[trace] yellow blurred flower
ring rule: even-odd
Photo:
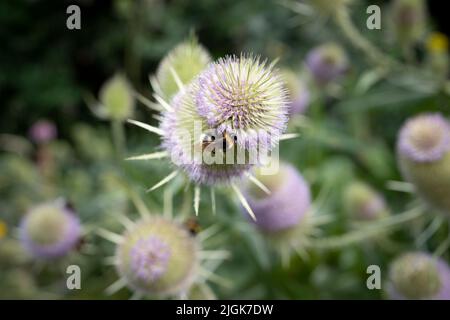
[[[0,220],[0,239],[4,238],[6,236],[8,229],[6,223],[4,223],[4,222]]]
[[[438,32],[434,32],[428,37],[427,42],[427,46],[428,50],[432,53],[442,53],[447,52],[449,45],[449,41],[448,37],[444,34]]]

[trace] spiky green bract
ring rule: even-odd
[[[392,264],[390,270],[390,296],[394,299],[450,299],[450,275],[448,265],[442,260],[434,258],[426,253],[418,252],[413,252],[404,254],[396,259]]]
[[[201,283],[193,286],[192,287],[189,292],[187,296],[188,300],[216,300],[217,298],[216,296],[209,286],[205,284]]]
[[[101,105],[99,112],[109,119],[124,121],[132,115],[134,107],[134,101],[131,86],[125,76],[121,74],[115,74],[113,77],[106,81],[100,90],[99,97]]]
[[[286,128],[288,109],[288,101],[284,82],[272,64],[268,65],[266,61],[262,61],[257,57],[242,54],[240,57],[230,56],[213,63],[204,71],[200,75],[195,84],[197,87],[195,101],[199,115],[205,119],[209,127],[217,130],[219,134],[227,134],[235,138],[238,145],[246,149],[255,148],[260,144],[271,149],[277,145],[282,134]]]
[[[211,61],[210,53],[199,43],[194,36],[178,45],[168,53],[159,65],[156,74],[156,78],[159,88],[153,88],[158,91],[156,92],[166,99],[169,100],[180,90],[175,78],[177,75],[182,84],[187,85],[203,70],[204,70]]]
[[[450,217],[450,198],[447,191],[450,190],[450,123],[439,114],[421,114],[407,121],[400,131],[397,144],[397,155],[400,169],[405,179],[413,184],[418,194],[432,207]]]
[[[354,220],[369,221],[379,219],[389,215],[389,211],[383,198],[382,195],[377,192],[371,187],[365,183],[357,181],[356,182],[350,183],[345,190],[344,195],[344,203],[346,210]]]
[[[160,217],[152,216],[137,222],[123,234],[123,239],[116,249],[117,270],[121,277],[129,288],[136,292],[146,295],[164,296],[181,294],[187,291],[195,279],[196,274],[199,264],[198,254],[199,248],[197,243],[187,230],[173,221]]]

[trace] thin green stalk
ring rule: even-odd
[[[123,122],[119,120],[112,120],[111,123],[111,129],[112,133],[113,141],[115,148],[117,158],[121,161],[124,159],[126,150],[125,145],[125,134],[124,129]]]
[[[393,216],[379,221],[368,227],[339,236],[320,239],[316,239],[311,241],[310,247],[320,249],[339,249],[343,247],[361,242],[361,241],[373,238],[383,233],[389,232],[405,223],[416,219],[424,214],[424,208],[418,207],[398,215]]]
[[[347,6],[342,6],[336,13],[334,17],[337,25],[342,31],[347,38],[353,45],[364,53],[374,64],[378,65],[383,68],[389,68],[399,63],[394,60],[385,54],[374,45],[362,35],[358,29],[354,24],[351,19],[349,9]]]

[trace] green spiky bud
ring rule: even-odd
[[[426,25],[426,5],[424,0],[397,0],[393,2],[392,11],[392,22],[396,38],[401,43],[408,46],[409,44],[419,40],[424,34]]]
[[[346,210],[351,216],[353,218],[357,220],[365,220],[365,221],[378,219],[387,216],[389,213],[382,195],[375,191],[373,188],[366,184],[361,182],[354,182],[348,185],[344,193],[344,203]]]
[[[132,115],[134,107],[134,100],[131,86],[125,76],[120,74],[113,75],[113,77],[106,81],[100,90],[99,97],[101,105],[99,112],[101,114],[105,117],[114,120],[124,121]]]
[[[393,289],[397,295],[400,295],[407,299],[424,299],[433,297],[438,293],[441,287],[441,277],[437,263],[437,261],[427,254],[421,253],[407,253],[396,259],[391,266],[390,273],[390,278],[392,283]]]
[[[397,145],[397,153],[400,168],[405,179],[414,185],[419,195],[432,207],[450,216],[450,199],[449,195],[450,185],[450,123],[441,114],[422,114],[411,119],[404,125],[400,132]]]
[[[156,79],[158,88],[154,88],[157,92],[159,94],[166,99],[169,100],[180,90],[175,77],[178,77],[182,84],[187,85],[212,61],[209,53],[203,46],[199,44],[197,38],[193,37],[178,45],[168,53],[159,65],[156,74]]]

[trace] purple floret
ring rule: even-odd
[[[147,282],[152,282],[157,280],[166,273],[169,260],[171,256],[171,251],[169,246],[162,240],[155,236],[151,236],[146,239],[140,239],[133,247],[130,254],[131,256],[131,268],[137,277]]]

